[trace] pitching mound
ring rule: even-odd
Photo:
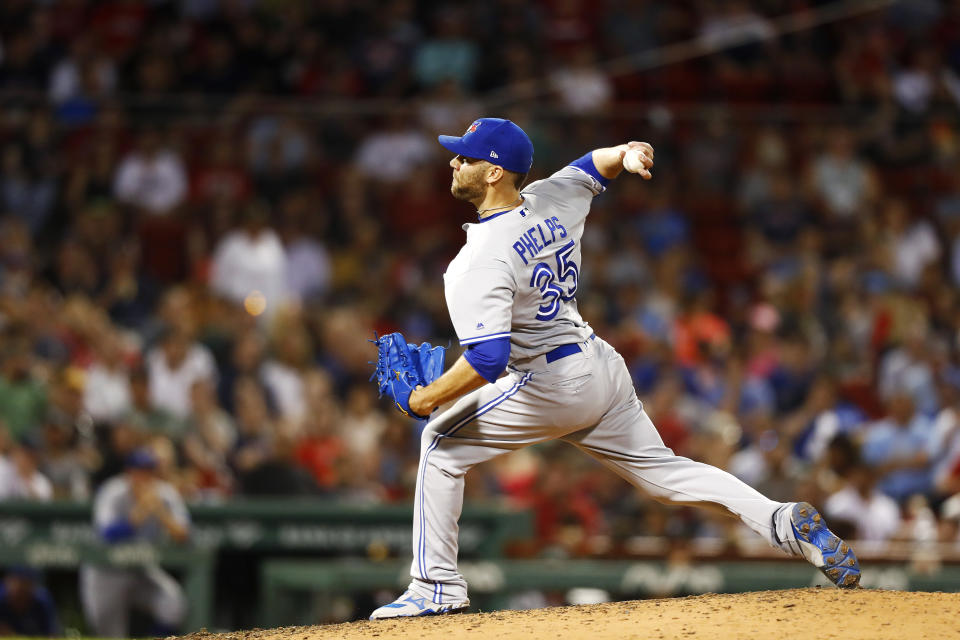
[[[346,640],[455,639],[477,640],[489,638],[526,640],[570,638],[599,639],[695,639],[832,638],[851,640],[960,639],[960,594],[869,590],[845,591],[813,588],[736,594],[708,595],[683,598],[622,602],[597,605],[392,620],[358,622],[327,626],[283,628],[216,635],[203,633],[189,636],[192,640],[304,640],[339,639]]]

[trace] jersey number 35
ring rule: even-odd
[[[557,250],[555,255],[556,265],[555,272],[547,262],[540,262],[534,266],[529,286],[539,289],[543,303],[539,306],[536,320],[548,321],[554,318],[560,310],[561,302],[573,300],[577,291],[579,271],[577,264],[569,259],[574,250],[576,241],[572,240]]]

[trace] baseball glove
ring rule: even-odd
[[[418,386],[427,386],[443,373],[445,353],[445,347],[434,347],[425,341],[420,345],[408,344],[402,334],[396,332],[369,341],[377,345],[378,353],[375,370],[370,380],[376,379],[380,396],[388,395],[403,414],[421,420],[428,419],[410,410],[409,399],[411,392]]]

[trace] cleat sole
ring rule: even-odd
[[[816,509],[808,503],[798,503],[791,514],[791,524],[805,558],[813,564],[834,584],[839,588],[850,589],[858,587],[861,575],[859,564],[851,548],[828,529],[822,517]]]

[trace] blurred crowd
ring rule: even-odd
[[[904,538],[958,540],[960,473],[960,1],[916,0],[812,30],[778,36],[776,16],[823,5],[810,1],[649,2],[564,0],[499,0],[469,7],[414,0],[325,0],[316,2],[7,0],[0,13],[0,499],[89,499],[137,450],[151,450],[156,474],[192,503],[244,496],[307,495],[324,500],[380,502],[411,500],[420,428],[377,399],[369,377],[373,331],[402,330],[411,341],[456,342],[445,309],[441,276],[474,212],[449,196],[448,158],[434,140],[437,133],[459,134],[477,115],[510,116],[535,140],[534,181],[594,148],[639,138],[655,145],[658,161],[650,183],[623,176],[596,200],[586,230],[579,302],[582,316],[626,357],[647,410],[674,451],[728,469],[775,500],[808,499],[824,509],[841,535],[876,541]],[[466,500],[503,499],[537,514],[536,552],[550,547],[574,554],[622,553],[638,535],[724,536],[724,526],[701,512],[660,508],[567,446],[554,444],[504,457],[470,473]],[[683,42],[720,51],[635,74],[610,69],[604,62]]]

